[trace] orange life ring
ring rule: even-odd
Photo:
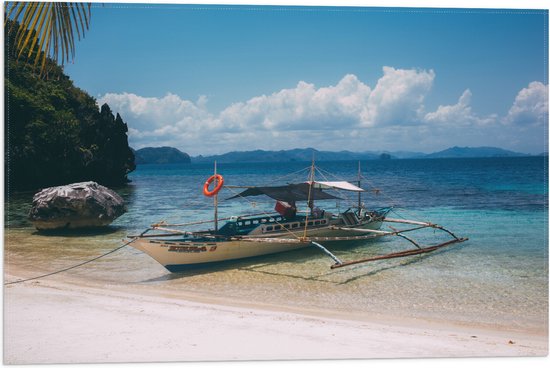
[[[224,181],[223,177],[219,174],[215,174],[208,178],[204,185],[203,190],[203,194],[206,196],[210,197],[216,195],[221,189],[223,187]],[[213,190],[209,192],[209,188],[210,184],[215,180],[217,180],[217,184]]]

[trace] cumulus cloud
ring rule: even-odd
[[[361,82],[355,75],[349,74],[345,76],[334,86],[317,88],[313,85],[302,81],[293,89],[285,89],[268,96],[255,97],[246,102],[234,104],[220,114],[220,121],[231,126],[253,126],[265,129],[301,130],[306,129],[332,129],[336,127],[373,126],[379,124],[408,123],[418,121],[423,109],[423,99],[431,88],[435,75],[434,71],[406,70],[383,67],[383,74],[374,89]]]
[[[331,150],[349,149],[353,150],[382,149],[371,144],[395,143],[399,141],[419,142],[418,135],[433,142],[451,141],[449,127],[458,132],[463,127],[469,127],[469,132],[496,131],[505,124],[542,124],[548,112],[548,87],[539,82],[534,82],[519,92],[507,115],[500,118],[495,114],[481,117],[472,111],[471,102],[473,95],[469,88],[463,92],[456,104],[439,106],[434,112],[425,112],[424,101],[432,87],[435,76],[434,70],[398,69],[384,66],[382,75],[372,89],[353,74],[346,75],[334,85],[318,87],[313,84],[301,81],[294,87],[233,104],[218,113],[208,111],[206,96],[201,96],[194,103],[169,92],[163,97],[144,97],[129,93],[107,93],[98,99],[99,104],[108,103],[114,111],[119,112],[129,127],[130,144],[134,147],[169,145],[177,147],[193,155],[221,153],[232,150],[265,149],[283,149],[308,146]]]
[[[504,122],[508,124],[529,125],[541,125],[546,124],[546,120],[548,115],[548,100],[549,96],[548,91],[548,86],[536,81],[530,83],[527,88],[523,88],[517,95],[513,103],[513,104],[504,120]]]
[[[363,121],[364,125],[369,125],[393,123],[397,123],[404,124],[418,122],[422,116],[424,98],[431,88],[436,74],[433,70],[427,71],[395,69],[391,67],[384,67],[383,70],[384,75],[378,81],[368,101],[368,115],[363,116]]]
[[[242,103],[233,104],[220,113],[221,122],[230,126],[252,127],[269,130],[298,130],[311,129],[316,130],[339,126],[349,126],[359,123],[361,115],[366,107],[371,90],[354,75],[345,75],[337,85],[317,89],[313,84],[300,81],[295,88],[282,90],[271,95],[256,97]]]
[[[447,125],[485,125],[497,122],[497,116],[493,114],[486,117],[480,117],[473,113],[470,104],[472,94],[470,90],[466,89],[460,97],[458,101],[455,105],[451,105],[439,106],[435,112],[427,113],[424,118],[426,122],[434,124]]]
[[[132,128],[141,131],[146,131],[165,128],[168,126],[179,125],[191,129],[193,128],[193,123],[198,121],[211,123],[213,119],[212,115],[206,110],[206,101],[204,96],[199,97],[197,103],[181,99],[179,96],[169,93],[162,98],[152,97],[144,97],[125,92],[120,94],[112,93],[108,93],[99,97],[98,104],[108,103],[112,110],[119,112],[131,123]]]

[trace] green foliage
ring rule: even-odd
[[[9,42],[13,40],[13,36],[6,35],[5,60],[5,148],[6,190],[23,190],[87,180],[93,180],[105,185],[115,186],[127,183],[127,173],[135,169],[134,156],[128,145],[127,136],[127,126],[118,115],[115,117],[108,106],[104,104],[99,110],[96,100],[80,89],[75,87],[72,82],[52,60],[48,60],[49,78],[44,80],[34,73],[31,67],[17,58],[15,51],[9,47]]]

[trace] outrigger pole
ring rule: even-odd
[[[366,258],[362,259],[343,262],[322,248],[319,244],[312,241],[312,244],[322,249],[337,262],[331,266],[331,269],[362,263],[380,260],[410,256],[432,252],[440,248],[453,244],[463,242],[468,240],[468,238],[460,238],[450,231],[439,225],[427,222],[414,221],[389,218],[387,218],[383,221],[398,223],[402,223],[412,225],[418,225],[414,228],[393,231],[393,232],[377,230],[351,228],[339,227],[335,227],[335,229],[347,231],[346,230],[357,232],[370,233],[372,237],[383,236],[398,236],[412,243],[417,248],[414,249]],[[402,234],[404,232],[417,230],[422,228],[432,228],[444,231],[454,238],[450,240],[436,245],[425,247],[420,246],[416,241]]]
[[[432,246],[424,248],[415,249],[392,253],[386,255],[382,255],[353,261],[349,261],[335,264],[330,267],[333,269],[356,264],[386,259],[404,257],[416,255],[424,253],[428,253],[436,250],[445,246],[461,242],[468,240],[468,238],[457,238],[459,239],[454,239],[447,242]]]
[[[273,243],[293,243],[300,244],[307,243],[318,248],[335,261],[335,264],[331,265],[331,269],[380,260],[405,257],[432,252],[443,247],[453,244],[463,242],[468,240],[468,238],[459,238],[450,231],[439,225],[427,222],[396,219],[387,218],[383,221],[401,223],[417,226],[401,230],[389,231],[341,227],[333,227],[331,229],[366,233],[364,235],[360,235],[345,237],[305,237],[298,239],[266,238],[242,237],[235,238],[234,240]],[[385,236],[397,236],[406,240],[413,244],[417,248],[357,260],[345,261],[340,259],[325,247],[319,243],[319,241],[350,240],[364,240],[376,238]],[[414,240],[401,233],[418,230],[423,228],[432,228],[444,231],[454,238],[453,239],[436,245],[423,247]]]
[[[388,231],[365,229],[338,227],[333,227],[333,229],[354,231],[355,232],[362,232],[369,235],[361,237],[362,236],[349,237],[350,241],[353,238],[358,239],[362,238],[364,239],[387,236],[398,236],[412,243],[417,248],[408,250],[356,260],[346,261],[341,260],[322,245],[315,241],[315,238],[309,238],[310,244],[320,249],[335,261],[335,264],[331,265],[331,269],[380,260],[405,257],[432,252],[443,247],[453,244],[463,242],[468,240],[468,238],[460,238],[450,231],[439,225],[428,222],[425,222],[388,218],[383,221],[413,225],[417,227],[399,230],[396,230],[392,232]],[[433,246],[422,247],[414,240],[402,234],[404,232],[415,231],[424,228],[432,228],[444,231],[454,238],[450,240]]]
[[[317,247],[330,257],[336,262],[334,266],[336,266],[340,267],[340,266],[345,263],[342,261],[326,248],[317,242],[311,241],[311,244]]]

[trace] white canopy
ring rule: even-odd
[[[349,191],[360,192],[364,192],[365,190],[357,186],[345,181],[315,181],[313,186],[318,188],[325,189],[337,189]]]

